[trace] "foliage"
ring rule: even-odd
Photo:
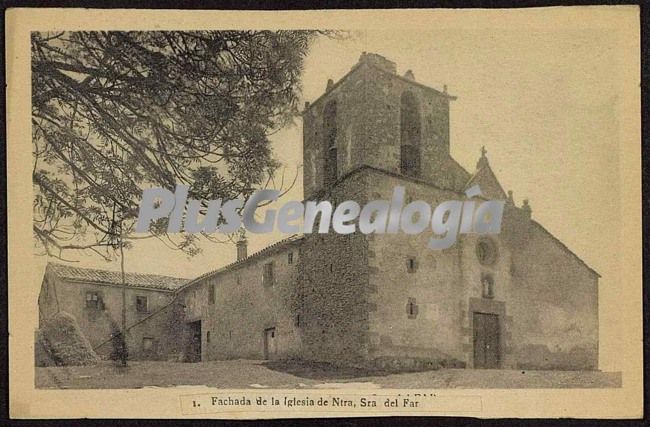
[[[89,249],[99,253],[101,247],[110,248],[133,230],[143,187],[163,187],[173,191],[177,183],[190,185],[190,197],[203,200],[245,198],[256,188],[268,185],[278,167],[270,149],[269,136],[291,121],[297,112],[303,61],[312,40],[322,31],[152,31],[148,32],[84,32],[32,33],[32,114],[34,209],[34,232],[38,242],[50,256],[60,256],[65,249]],[[178,242],[164,235],[165,224],[158,224],[151,233],[191,255],[197,252],[196,242],[191,235]]]
[[[89,342],[82,332],[75,318],[69,314],[64,312],[60,312],[44,322],[39,332],[39,336],[42,344],[46,351],[54,362],[59,366],[69,366],[92,365],[96,364],[99,359]]]
[[[111,334],[111,341],[112,349],[108,359],[115,361],[121,361],[124,365],[128,359],[128,349],[125,337],[120,328],[113,320],[111,326],[112,333]]]

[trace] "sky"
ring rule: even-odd
[[[338,81],[355,64],[363,51],[378,53],[397,63],[399,74],[411,68],[418,82],[440,89],[446,84],[450,93],[459,98],[451,104],[451,153],[468,171],[473,172],[482,146],[486,147],[489,161],[505,190],[513,190],[517,204],[528,197],[533,210],[533,216],[601,274],[607,266],[600,259],[610,256],[605,242],[612,239],[605,231],[610,220],[617,217],[616,187],[618,183],[616,101],[617,76],[613,73],[616,43],[604,31],[576,31],[528,33],[523,37],[518,31],[444,30],[446,31],[354,32],[348,40],[320,39],[313,45],[305,62],[303,78],[303,100],[312,101],[323,93],[328,77]],[[202,244],[203,254],[193,259],[167,249],[160,242],[139,242],[127,255],[127,269],[135,271],[192,277],[228,263],[235,257],[235,246],[210,243]],[[271,137],[274,153],[283,165],[287,181],[299,173],[296,185],[280,202],[302,199],[302,129],[299,117],[294,124]],[[68,255],[82,266],[119,269],[119,263],[107,263],[95,255],[76,253]],[[278,233],[268,236],[248,233],[250,253],[284,237]]]
[[[446,84],[450,94],[458,97],[451,105],[451,155],[472,173],[484,145],[490,164],[505,190],[512,190],[517,204],[528,198],[535,219],[602,275],[601,292],[614,292],[618,251],[612,249],[618,242],[620,214],[619,127],[620,60],[616,35],[607,30],[598,28],[539,30],[532,28],[502,29],[497,24],[478,28],[385,31],[381,30],[356,31],[346,40],[321,38],[314,43],[304,64],[302,101],[312,101],[322,94],[329,78],[336,81],[349,71],[364,51],[378,53],[395,62],[400,74],[412,69],[417,82],[440,89]],[[236,252],[234,245],[204,243],[202,254],[190,258],[153,240],[139,243],[125,255],[126,271],[162,274],[191,278],[234,261]],[[299,119],[272,137],[273,151],[291,179],[302,163],[302,128]],[[76,253],[68,256],[78,261],[77,266],[119,270],[119,262],[107,263],[95,255]],[[248,233],[250,254],[286,236],[276,233],[258,236]],[[302,200],[302,178],[299,174],[297,183],[281,201]],[[37,257],[39,268],[44,268],[47,258]]]

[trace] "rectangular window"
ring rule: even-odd
[[[208,300],[209,304],[215,304],[216,294],[215,289],[215,285],[211,284],[208,285],[209,292],[209,296]]]
[[[288,264],[293,264],[293,252],[289,252],[288,255]]]
[[[154,338],[150,337],[143,337],[142,347],[144,352],[150,352],[154,350]]]
[[[407,272],[410,273],[415,273],[417,270],[417,261],[415,257],[411,257],[407,258]]]
[[[98,309],[103,310],[103,304],[101,294],[98,292],[86,292],[86,306],[87,308]]]
[[[418,306],[415,298],[410,298],[409,296],[407,303],[406,309],[407,315],[409,319],[414,319],[417,317],[418,313]]]
[[[139,313],[146,313],[149,311],[148,308],[148,298],[145,296],[136,296],[136,311]]]
[[[264,264],[263,271],[263,282],[264,286],[273,286],[274,282],[274,277],[273,264],[271,261],[270,263]]]

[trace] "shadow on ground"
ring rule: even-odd
[[[504,389],[521,388],[609,388],[622,386],[622,372],[578,371],[544,371],[457,369],[447,368],[406,373],[394,373],[387,370],[340,368],[324,363],[293,361],[225,360],[190,363],[151,361],[130,361],[127,368],[117,366],[109,361],[101,361],[93,366],[75,366],[37,367],[35,373],[35,386],[39,389],[120,389],[150,387],[200,386],[224,389],[255,388],[268,388],[297,389],[327,387],[367,387],[402,389],[475,388],[500,388]]]
[[[374,368],[376,369],[365,368],[343,367],[336,366],[325,362],[314,362],[294,360],[278,360],[276,361],[266,361],[260,364],[270,370],[290,374],[298,377],[316,380],[337,380],[367,377],[375,377],[388,376],[397,372],[384,369]]]

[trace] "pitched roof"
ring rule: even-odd
[[[482,192],[486,198],[498,199],[502,199],[506,198],[506,194],[498,179],[487,162],[487,160],[484,165],[478,168],[476,172],[471,176],[469,180],[465,185],[464,191],[465,190],[471,187],[476,183],[481,184],[481,188]]]
[[[282,249],[284,247],[297,242],[300,242],[305,238],[301,235],[291,235],[289,237],[272,244],[240,260],[235,261],[218,269],[206,273],[188,281],[182,287],[184,288],[194,284],[202,280],[216,275],[223,272],[231,270],[252,260],[260,258],[264,255],[272,253],[276,250]]]
[[[599,273],[591,267],[574,252],[565,245],[560,239],[555,236],[543,226],[538,222],[534,220],[531,220],[531,223],[555,241],[564,251],[570,255],[585,267],[591,272],[599,278],[603,277]]]
[[[51,272],[58,277],[70,281],[122,286],[122,281],[121,272],[76,267],[55,263],[48,263],[47,270]],[[125,276],[127,287],[147,288],[168,291],[175,291],[190,280],[186,279],[160,275],[133,273],[126,273]]]

